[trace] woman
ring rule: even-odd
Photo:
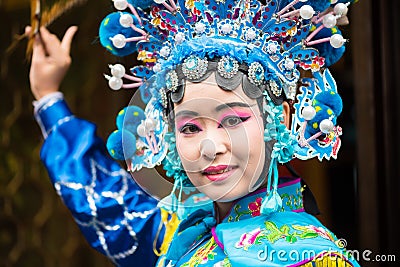
[[[335,236],[304,209],[302,187],[299,178],[278,178],[277,164],[289,162],[294,155],[302,159],[335,157],[340,146],[340,127],[334,125],[341,110],[341,101],[329,71],[319,72],[325,60],[321,55],[333,52],[325,47],[316,50],[312,45],[324,45],[327,37],[312,41],[313,37],[324,34],[323,30],[333,28],[338,18],[345,16],[347,5],[336,5],[331,9],[331,1],[310,1],[310,6],[300,2],[270,1],[265,5],[255,1],[159,2],[148,14],[123,0],[113,0],[117,10],[131,9],[132,14],[121,12],[112,13],[103,20],[100,29],[101,43],[112,53],[123,56],[136,51],[146,65],[134,68],[129,76],[122,65],[111,66],[112,77],[106,76],[112,89],[139,87],[146,110],[131,105],[122,111],[117,119],[118,129],[108,138],[107,149],[116,160],[126,159],[130,171],[163,163],[168,175],[176,180],[170,195],[158,203],[146,195],[117,164],[106,157],[100,140],[96,137],[93,125],[74,117],[57,91],[70,62],[69,47],[76,28],[69,28],[61,42],[44,29],[40,29],[42,40],[35,41],[31,72],[31,88],[36,98],[35,113],[46,140],[41,155],[48,169],[56,189],[72,212],[88,241],[118,265],[125,266],[137,264],[163,266],[292,266],[335,265],[358,266],[357,262],[347,254]],[[296,85],[299,79],[297,67],[314,70],[314,78],[305,79],[296,99]],[[194,187],[205,195],[193,195],[183,202],[181,192]],[[292,129],[288,130],[290,108],[287,103],[296,100]],[[344,40],[329,30],[331,44],[340,48]],[[310,33],[312,24],[323,25]],[[134,82],[125,85],[121,78]],[[314,16],[314,9],[324,14]]]

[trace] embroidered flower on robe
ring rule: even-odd
[[[262,199],[261,197],[260,197],[255,200],[255,201],[248,204],[248,207],[251,212],[251,216],[254,217],[259,216],[260,214],[260,210]]]
[[[239,242],[238,241],[235,245],[236,248],[242,248],[245,250],[247,250],[249,246],[253,245],[260,234],[262,229],[258,228],[248,233],[245,233],[241,235]]]
[[[335,240],[334,236],[328,231],[325,228],[321,227],[317,227],[313,225],[303,226],[297,225],[293,225],[292,227],[297,230],[303,231],[306,232],[310,232],[318,234],[320,237],[333,241]]]

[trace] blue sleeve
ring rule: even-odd
[[[103,142],[96,134],[96,125],[73,116],[63,99],[53,99],[37,110],[35,116],[45,137],[45,141],[41,151],[41,158],[47,169],[51,180],[57,192],[71,212],[85,237],[92,247],[104,254],[118,266],[154,266],[157,258],[153,251],[153,242],[159,227],[160,219],[160,210],[156,207],[157,201],[146,194],[134,181],[130,175],[119,164],[109,157]],[[162,243],[157,239],[157,247]],[[161,232],[159,236],[164,236]]]

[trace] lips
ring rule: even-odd
[[[220,181],[224,180],[230,176],[237,167],[235,166],[223,165],[219,165],[217,166],[211,166],[205,169],[202,173],[204,175],[210,180],[213,181]]]

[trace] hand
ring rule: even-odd
[[[57,92],[62,81],[71,63],[70,50],[72,39],[78,28],[75,26],[71,26],[66,32],[61,42],[55,35],[50,33],[46,28],[42,27],[40,30],[40,36],[36,34],[33,46],[32,62],[29,76],[30,80],[31,90],[34,96],[37,100],[50,93]],[[25,30],[25,34],[29,34],[32,29],[28,26]]]

